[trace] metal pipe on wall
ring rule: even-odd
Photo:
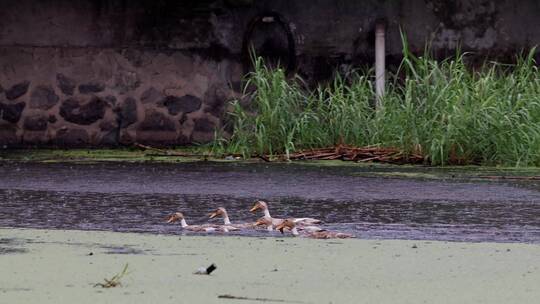
[[[376,107],[380,109],[385,90],[385,26],[385,22],[380,21],[376,23],[375,32],[375,60],[376,92],[377,99],[376,103]]]

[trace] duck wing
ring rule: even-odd
[[[219,225],[204,224],[202,225],[190,225],[184,228],[184,229],[195,232],[214,232],[219,231]]]
[[[255,223],[235,223],[227,226],[231,226],[235,228],[236,228],[236,230],[249,228],[253,228],[255,227]]]
[[[308,232],[320,232],[325,230],[317,226],[309,225],[310,226],[305,225],[307,226],[299,226],[296,228],[300,231]]]
[[[324,231],[321,231],[311,232],[307,234],[307,237],[311,238],[320,239],[342,238],[353,238],[355,237],[351,234],[344,233],[322,230]]]
[[[237,231],[241,229],[239,228],[234,225],[223,225],[219,227],[219,230],[220,232],[224,232]]]
[[[271,218],[272,223],[272,227],[273,225],[274,227],[279,225],[283,223],[284,221],[284,219],[278,218]]]
[[[294,218],[294,223],[298,225],[309,225],[320,224],[321,222],[322,221],[317,219],[311,218]]]

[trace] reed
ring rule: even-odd
[[[540,75],[533,57],[534,51],[518,57],[516,65],[504,65],[490,62],[478,69],[473,70],[465,64],[465,55],[459,55],[439,62],[426,55],[416,57],[405,48],[403,61],[397,73],[391,76],[381,107],[374,109],[375,92],[373,85],[374,76],[372,71],[336,77],[332,82],[310,90],[299,77],[287,78],[283,70],[266,68],[261,58],[256,59],[254,71],[247,76],[244,102],[234,101],[230,113],[234,131],[230,138],[217,137],[213,147],[214,152],[240,154],[244,156],[286,154],[303,149],[332,146],[341,143],[357,146],[375,145],[389,147],[397,147],[408,153],[420,153],[433,165],[477,163],[491,165],[540,166]]]

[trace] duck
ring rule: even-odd
[[[299,232],[295,222],[289,219],[285,219],[281,224],[276,227],[276,230],[278,230],[282,233],[284,233],[284,229],[289,229],[294,236],[300,236],[317,239],[346,238],[354,238],[354,235],[350,234],[332,231],[324,230],[322,229],[318,231],[306,231],[302,234]]]
[[[209,214],[209,218],[214,218],[218,216],[223,216],[224,226],[231,227],[239,229],[244,228],[250,228],[254,227],[254,223],[238,223],[232,224],[228,215],[227,210],[223,207],[218,207],[215,211]]]
[[[254,223],[254,227],[265,226],[268,231],[272,232],[274,226],[275,220],[280,220],[278,219],[274,219],[264,216],[260,218]],[[281,224],[281,222],[280,222],[275,225],[277,225]]]
[[[264,201],[260,200],[258,200],[250,210],[250,212],[256,212],[257,210],[261,210],[264,212],[264,216],[272,221],[272,225],[275,227],[280,224],[283,223],[284,219],[274,218],[271,216],[268,207],[268,203]],[[317,224],[321,223],[321,221],[317,219],[311,218],[291,218],[292,221],[299,225],[310,225]]]
[[[273,231],[273,223],[272,219],[264,216],[260,218],[252,225],[256,227],[261,226],[265,226],[268,231]],[[300,226],[295,226],[296,231],[301,231],[312,232],[323,231],[323,229],[317,226],[311,225],[302,225]],[[281,225],[285,220],[280,219],[280,223],[279,223],[275,226],[277,226]],[[295,220],[293,219],[288,219],[288,220],[293,222]]]
[[[198,232],[228,232],[232,230],[238,230],[238,228],[226,226],[227,225],[212,225],[208,224],[202,225],[188,225],[182,212],[176,212],[166,218],[166,223],[174,223],[180,221],[182,228],[189,231]]]

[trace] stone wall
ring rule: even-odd
[[[136,142],[166,145],[181,145],[193,142],[206,142],[212,139],[215,127],[219,126],[226,102],[234,94],[225,80],[234,78],[234,74],[241,75],[238,64],[225,60],[217,62],[178,52],[169,54],[153,51],[101,49],[25,48],[0,48],[0,56],[6,61],[18,63],[2,79],[3,92],[0,101],[1,132],[0,137],[4,144],[21,144],[25,145],[46,144],[61,146],[90,146],[127,144]]]
[[[181,145],[207,142],[213,139],[216,128],[220,129],[227,101],[238,94],[231,87],[237,85],[243,74],[241,62],[219,46],[221,26],[209,1],[198,6],[193,3],[177,4],[165,1],[43,1],[6,1],[0,14],[0,144],[7,146],[104,146],[129,145],[135,142],[159,145]]]
[[[520,1],[466,0],[453,1],[433,0],[376,1],[322,0],[301,1],[281,0],[157,0],[98,0],[68,1],[0,0],[0,145],[8,147],[21,146],[83,146],[128,145],[135,142],[163,145],[181,145],[212,140],[216,128],[222,128],[228,101],[239,95],[241,77],[250,67],[248,50],[251,45],[270,62],[279,62],[311,83],[328,80],[337,72],[364,65],[372,66],[374,56],[374,27],[377,20],[384,20],[387,25],[387,60],[390,69],[399,62],[402,48],[400,30],[406,33],[412,50],[420,54],[428,41],[437,55],[443,57],[453,53],[456,48],[472,52],[479,58],[511,60],[516,52],[536,45],[540,40],[540,28],[536,27],[540,4],[533,0]]]

